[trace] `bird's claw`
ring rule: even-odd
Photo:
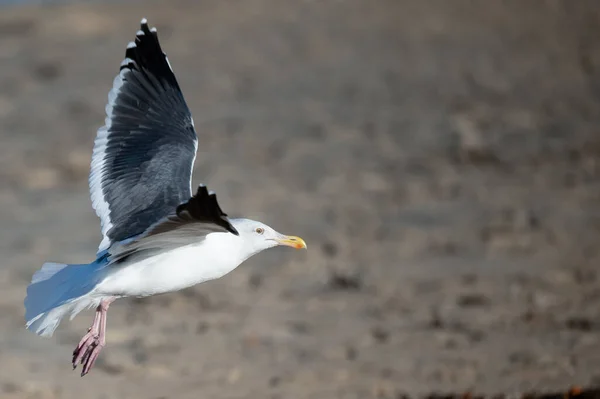
[[[81,377],[82,377],[88,373],[96,362],[100,352],[104,346],[104,344],[98,335],[88,332],[82,339],[79,344],[75,349],[73,353],[72,364],[74,370],[78,364],[82,365]]]
[[[116,298],[108,298],[101,301],[96,310],[96,315],[93,323],[81,340],[73,352],[72,361],[73,371],[80,363],[82,366],[81,377],[85,376],[93,367],[102,349],[105,345],[106,329],[106,312],[109,305]]]

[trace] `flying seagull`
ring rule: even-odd
[[[220,207],[215,194],[202,185],[193,193],[191,183],[192,169],[197,150],[197,138],[192,117],[168,60],[159,43],[156,28],[149,29],[146,19],[142,19],[135,41],[128,44],[124,61],[109,93],[104,126],[98,130],[94,146],[89,181],[92,204],[101,221],[102,240],[94,261],[88,264],[73,265],[46,263],[34,274],[25,299],[27,328],[42,336],[51,336],[64,316],[70,315],[71,319],[84,309],[96,308],[94,321],[73,352],[72,363],[75,369],[80,362],[82,377],[90,371],[106,341],[107,310],[114,300],[124,297],[142,297],[176,291],[224,276],[250,257],[268,248],[283,245],[299,249],[307,247],[300,237],[283,235],[263,223],[247,219],[229,219]]]

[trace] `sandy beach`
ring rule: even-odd
[[[571,386],[600,386],[600,245],[600,9],[594,1],[497,2],[392,0],[297,1],[253,0],[244,1],[168,1],[42,6],[5,6],[0,9],[0,225],[0,398],[154,398],[313,398],[397,398],[438,392],[486,394],[565,391]],[[65,321],[51,340],[25,331],[23,301],[30,276],[46,261],[85,263],[92,261],[101,238],[99,224],[89,199],[87,177],[95,132],[103,123],[108,90],[143,16],[156,28],[194,117],[200,143],[192,181],[216,191],[225,213],[261,220],[283,232],[304,237],[309,251],[275,249],[256,256],[224,278],[173,294],[117,301],[108,312],[108,344],[91,374],[82,379],[70,366],[71,351],[93,319],[93,312],[82,313],[72,322]]]

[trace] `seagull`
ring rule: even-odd
[[[281,245],[301,249],[308,247],[302,238],[279,233],[264,223],[244,218],[230,219],[220,208],[215,194],[202,185],[193,193],[191,178],[198,142],[192,117],[169,62],[159,43],[156,28],[149,29],[145,17],[134,41],[128,44],[125,56],[108,96],[105,123],[97,132],[92,155],[89,185],[92,205],[101,221],[102,238],[94,261],[88,264],[45,263],[33,276],[24,301],[26,328],[42,336],[52,336],[62,318],[68,314],[72,320],[82,310],[95,308],[95,316],[92,324],[73,352],[72,365],[74,370],[80,363],[82,377],[91,370],[106,342],[107,312],[110,304],[118,298],[131,297],[144,297],[181,290],[226,275],[252,256],[266,249]]]

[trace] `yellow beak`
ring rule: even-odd
[[[302,238],[295,236],[282,236],[282,237],[275,240],[279,245],[283,245],[292,247],[298,249],[306,249],[307,247],[306,243],[305,242]]]

